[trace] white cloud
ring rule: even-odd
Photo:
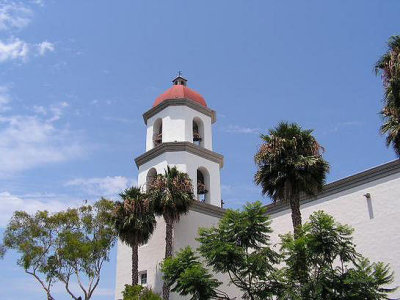
[[[29,25],[33,16],[32,4],[43,6],[43,1],[39,0],[30,0],[30,6],[28,2],[0,0],[0,31],[9,33],[8,38],[0,40],[0,62],[17,61],[26,62],[30,55],[42,56],[55,50],[54,44],[48,41],[44,41],[36,44],[27,42],[17,37],[13,36],[14,31],[24,28]]]
[[[48,108],[41,106],[37,106],[32,109],[37,113],[30,115],[21,115],[5,114],[0,109],[0,178],[14,175],[22,171],[36,167],[52,163],[56,163],[78,158],[84,155],[85,149],[81,140],[78,134],[60,126],[56,121],[60,119],[68,103],[62,102],[53,105]],[[0,108],[11,101],[4,87],[0,89]]]
[[[230,125],[230,126],[223,128],[222,131],[229,133],[249,134],[256,134],[260,132],[260,129],[258,128],[254,128],[244,127],[236,125]]]
[[[346,121],[344,122],[340,122],[335,125],[330,131],[331,132],[337,132],[343,129],[348,128],[361,127],[364,123],[360,121]]]
[[[5,111],[9,109],[9,106],[6,105],[10,102],[10,98],[8,94],[8,88],[4,86],[0,86],[0,113]]]
[[[21,3],[12,2],[6,1],[0,1],[0,31],[4,31],[14,29],[20,29],[27,26],[30,23],[33,13],[31,9]]]
[[[50,112],[51,111],[53,115],[49,120],[49,122],[53,122],[59,120],[61,117],[65,108],[66,108],[70,105],[66,102],[62,102],[56,105],[52,105],[50,108]]]
[[[96,178],[77,178],[69,181],[64,185],[69,186],[75,186],[90,195],[103,196],[115,196],[120,193],[125,189],[131,186],[136,184],[136,181],[122,176],[106,176],[108,177]]]
[[[54,44],[47,41],[46,41],[39,43],[37,46],[39,54],[39,55],[43,56],[44,55],[48,52],[53,52],[55,49]]]
[[[18,60],[25,61],[28,57],[30,51],[29,48],[29,44],[17,38],[13,38],[8,41],[9,42],[4,42],[0,40],[0,62],[3,62],[11,60]]]
[[[0,177],[11,175],[24,170],[51,163],[62,162],[79,157],[84,153],[84,149],[74,135],[67,130],[57,128],[54,124],[41,119],[37,116],[12,116],[10,117],[0,117],[0,152]]]
[[[17,196],[6,191],[4,192],[0,192],[0,227],[4,227],[9,221],[13,214],[17,210],[22,210],[27,212],[31,214],[36,212],[38,210],[46,210],[52,212],[63,210],[69,207],[75,207],[82,203],[68,199],[68,200],[62,197],[58,199],[55,195],[47,194],[49,195],[44,194],[28,195]]]

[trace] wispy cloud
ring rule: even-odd
[[[29,45],[25,42],[17,38],[11,38],[11,39],[5,42],[4,42],[0,40],[0,62],[3,62],[13,60],[26,61],[30,52]]]
[[[8,223],[14,212],[18,210],[22,210],[30,213],[34,213],[38,210],[46,210],[52,212],[60,211],[69,207],[75,207],[83,203],[79,201],[75,201],[69,198],[68,199],[64,196],[59,196],[51,194],[45,194],[23,195],[18,196],[6,191],[0,193],[0,227],[4,227]]]
[[[46,41],[39,43],[37,46],[39,55],[43,56],[44,55],[48,52],[52,52],[56,49],[55,48],[54,44],[47,41]]]
[[[90,195],[95,196],[116,196],[125,189],[132,185],[136,185],[136,180],[122,176],[105,176],[107,177],[93,178],[76,178],[65,183],[66,186],[73,186],[77,187],[84,192]]]
[[[6,1],[0,1],[0,31],[5,31],[15,29],[20,29],[25,27],[29,24],[31,20],[33,15],[33,11],[28,7],[22,3]]]
[[[37,43],[30,43],[23,40],[18,37],[15,37],[16,30],[21,30],[29,25],[34,15],[31,4],[43,5],[43,1],[25,1],[27,2],[0,0],[0,31],[8,33],[8,38],[2,39],[0,41],[0,63],[16,61],[21,62],[26,62],[30,56],[34,55],[37,56],[43,56],[46,54],[55,50],[54,44],[48,41],[45,41]]]
[[[0,86],[0,113],[5,111],[9,109],[8,103],[10,102],[10,98],[8,94],[8,88],[5,86]]]
[[[126,124],[130,124],[137,123],[137,120],[135,119],[131,119],[119,117],[103,117],[104,120],[108,121],[112,121],[121,123]]]
[[[341,130],[350,128],[359,127],[363,125],[364,123],[360,121],[343,121],[345,122],[340,122],[336,124],[333,128],[331,128],[329,132],[337,132]]]
[[[245,127],[237,125],[230,125],[227,127],[222,128],[222,131],[229,133],[238,134],[257,134],[260,132],[260,128],[255,128]]]
[[[78,133],[71,131],[56,122],[60,119],[65,109],[68,105],[65,101],[57,104],[52,105],[48,108],[41,106],[34,107],[35,114],[24,115],[6,114],[0,110],[0,177],[5,177],[14,175],[22,171],[36,167],[52,163],[62,162],[80,157],[84,155],[86,150]],[[3,104],[0,107],[5,107],[4,105],[9,104],[10,100],[9,96],[0,93],[0,100]]]

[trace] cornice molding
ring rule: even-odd
[[[215,162],[219,164],[221,169],[223,167],[224,159],[222,155],[199,146],[189,142],[167,142],[161,144],[139,156],[134,160],[138,168],[142,165],[151,160],[164,153],[169,152],[188,152],[199,156],[204,158]]]
[[[315,197],[312,198],[302,197],[301,204],[303,204],[317,200],[361,185],[376,180],[400,173],[400,160],[396,160],[367,170],[344,178],[333,182],[326,185],[321,193]],[[226,211],[226,209],[205,203],[195,201],[192,205],[190,209],[194,211],[221,218]],[[285,203],[274,204],[266,205],[268,215],[274,214],[286,210],[290,209],[289,205]]]
[[[325,185],[321,193],[314,197],[308,197],[304,195],[300,198],[301,205],[324,198],[325,197],[342,192],[361,185],[383,178],[387,177],[394,174],[400,173],[400,160],[395,160],[390,162],[389,162],[370,169],[364,171],[344,178]],[[278,202],[267,205],[267,214],[271,215],[282,211],[290,208],[288,203],[284,202]]]
[[[146,125],[147,125],[147,120],[156,114],[164,109],[169,106],[186,106],[198,111],[210,117],[213,124],[216,120],[216,113],[215,111],[203,106],[200,104],[196,102],[186,98],[179,98],[177,99],[168,99],[163,101],[143,114],[143,118]]]
[[[191,206],[189,210],[199,212],[207,215],[215,217],[222,218],[222,217],[226,211],[225,209],[206,203],[200,202],[195,200]]]

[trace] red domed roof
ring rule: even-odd
[[[181,98],[189,99],[200,104],[201,105],[205,107],[207,107],[206,101],[205,100],[200,94],[189,88],[184,84],[186,84],[186,80],[179,76],[173,81],[175,85],[174,85],[169,89],[158,97],[155,101],[153,105],[153,107],[157,106],[158,105],[162,102],[168,99],[183,99]],[[185,81],[177,81],[177,79],[182,79]]]

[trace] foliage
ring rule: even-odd
[[[135,187],[131,187],[120,194],[124,202],[117,202],[114,213],[114,219],[115,225],[119,238],[125,243],[130,246],[137,244],[143,244],[147,242],[154,230],[156,225],[155,217],[150,202],[146,197],[146,195],[141,192],[139,188]]]
[[[215,272],[228,274],[231,283],[243,291],[243,299],[276,299],[287,300],[320,299],[331,300],[348,299],[352,300],[365,299],[385,299],[396,289],[387,287],[393,282],[393,274],[388,266],[381,262],[371,263],[357,251],[352,237],[353,229],[348,226],[337,223],[333,217],[321,211],[312,214],[308,222],[301,227],[296,238],[290,233],[281,236],[281,254],[274,252],[269,236],[271,232],[270,222],[260,202],[245,205],[243,211],[228,210],[217,226],[209,229],[203,229],[199,231],[200,252],[205,263]],[[221,283],[212,277],[202,265],[199,259],[190,248],[185,248],[176,254],[176,257],[165,260],[162,266],[165,281],[177,292],[183,295],[191,295],[193,299],[230,299],[227,295],[217,290]]]
[[[140,285],[127,285],[126,283],[124,291],[122,291],[123,296],[123,300],[161,300],[161,297],[153,292],[151,290]]]
[[[154,209],[157,215],[162,215],[166,221],[170,221],[174,222],[179,221],[181,215],[187,213],[193,200],[193,189],[191,180],[187,174],[179,171],[176,167],[170,167],[168,166],[164,174],[157,174],[149,188],[148,194],[153,203]]]
[[[212,277],[199,260],[190,247],[186,247],[177,253],[175,257],[166,258],[162,264],[163,279],[168,286],[172,286],[172,291],[184,296],[191,295],[191,300],[205,300],[219,297],[224,295],[216,289],[222,283]]]
[[[384,94],[384,106],[381,112],[383,119],[383,124],[381,127],[381,133],[386,135],[386,142],[387,146],[392,145],[397,155],[400,157],[400,35],[389,37],[387,52],[379,59],[375,65],[375,70],[376,74],[381,74],[385,91]]]
[[[383,287],[393,282],[393,275],[390,271],[389,266],[382,263],[371,263],[356,251],[352,236],[353,229],[348,226],[337,223],[332,216],[328,215],[321,210],[311,215],[309,221],[303,227],[296,239],[289,233],[282,236],[282,250],[286,265],[282,270],[286,283],[286,287],[280,295],[280,299],[386,299],[387,294],[395,290]]]
[[[269,219],[266,215],[265,209],[260,202],[245,205],[244,211],[228,210],[220,221],[217,227],[199,229],[199,239],[200,244],[199,251],[207,264],[215,272],[228,274],[230,282],[242,290],[246,299],[272,299],[276,289],[281,288],[278,279],[279,275],[275,266],[280,262],[280,255],[271,249],[269,235],[271,231]],[[180,293],[192,295],[192,299],[229,299],[227,295],[222,293],[215,288],[221,283],[210,276],[190,249],[185,249],[178,253],[176,259],[167,260],[163,265],[164,277],[171,287],[175,283],[174,289]],[[199,278],[201,273],[204,278],[200,284],[187,276],[187,272],[196,273]],[[209,292],[210,289],[214,289],[215,293]]]
[[[69,287],[75,280],[84,295],[84,299],[90,299],[99,282],[101,269],[104,262],[109,260],[109,253],[115,242],[115,234],[111,220],[111,213],[114,206],[112,202],[105,199],[101,199],[93,205],[87,205],[74,209],[70,209],[53,214],[46,211],[38,211],[34,216],[22,211],[15,212],[4,233],[3,248],[15,250],[21,255],[17,262],[26,272],[34,277],[41,285],[45,291],[48,299],[54,299],[51,295],[51,287],[57,280],[63,282],[67,291],[73,299],[79,299]],[[86,279],[87,285],[83,284]]]
[[[279,286],[276,275],[276,270],[275,266],[280,260],[279,254],[274,251],[270,246],[270,237],[269,235],[272,231],[270,227],[270,220],[266,214],[266,210],[259,201],[254,203],[246,205],[243,211],[233,210],[228,210],[220,221],[218,227],[214,227],[209,229],[200,229],[198,241],[200,242],[199,251],[205,259],[207,265],[212,267],[215,272],[227,273],[231,279],[231,283],[243,291],[246,298],[253,299],[268,299],[272,297],[275,289]]]
[[[179,171],[175,166],[171,168],[168,166],[164,174],[158,174],[150,185],[147,194],[153,205],[155,213],[163,216],[166,224],[166,237],[165,258],[171,257],[173,249],[173,224],[179,220],[182,214],[186,214],[189,210],[190,206],[194,200],[192,183],[188,175]],[[163,300],[169,300],[169,287],[164,283],[163,286]]]
[[[258,168],[255,177],[255,183],[262,186],[262,193],[270,197],[274,201],[285,201],[289,202],[292,210],[292,219],[295,232],[301,226],[300,201],[300,195],[303,194],[311,196],[320,191],[325,183],[326,175],[329,170],[329,165],[322,157],[323,149],[312,134],[312,130],[304,130],[295,123],[280,122],[277,127],[269,130],[269,134],[261,136],[263,143],[256,154],[255,159]]]
[[[51,294],[51,289],[56,279],[53,272],[54,268],[50,258],[55,252],[55,247],[57,235],[58,223],[57,217],[51,215],[46,211],[39,211],[32,216],[25,212],[17,210],[14,214],[5,231],[3,239],[3,256],[9,248],[15,250],[20,254],[17,264],[24,269],[26,273],[32,275],[40,284],[46,293],[47,299],[54,299]]]
[[[142,193],[140,189],[136,187],[131,187],[120,194],[124,202],[116,202],[113,216],[115,229],[120,239],[132,248],[132,284],[138,284],[138,246],[147,242],[152,234],[156,226],[156,222],[154,213],[151,204],[146,195]]]

